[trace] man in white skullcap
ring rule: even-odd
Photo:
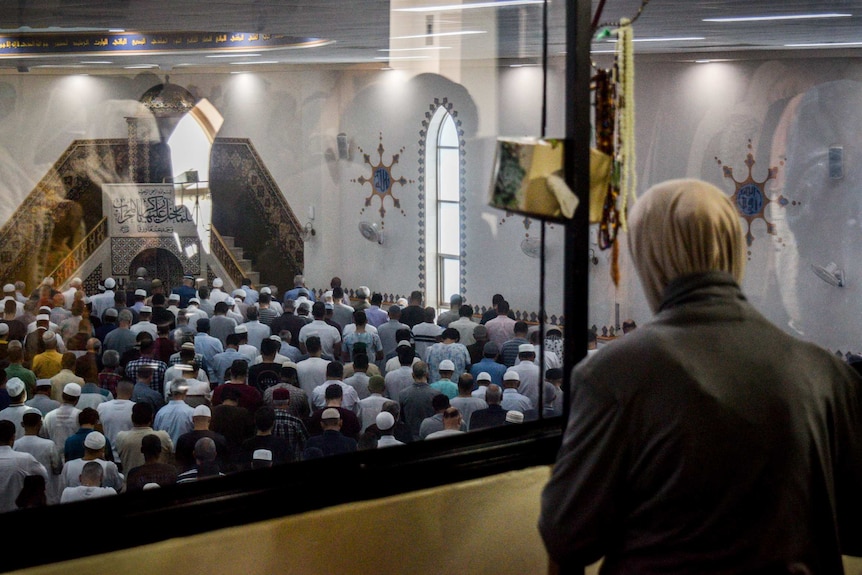
[[[61,475],[61,479],[64,490],[69,487],[76,487],[81,485],[81,476],[83,469],[87,462],[94,461],[101,465],[103,472],[102,486],[112,488],[118,493],[124,490],[124,477],[119,471],[117,466],[114,462],[105,460],[106,438],[100,431],[91,431],[84,440],[84,454],[82,458],[65,461]]]
[[[224,284],[223,280],[219,277],[217,277],[213,280],[212,287],[210,293],[209,298],[213,305],[214,305],[221,301],[227,302],[228,298],[232,297],[223,290]]]
[[[25,383],[20,378],[12,377],[7,380],[6,385],[6,389],[11,401],[10,405],[4,409],[0,411],[0,420],[5,420],[13,422],[16,427],[16,439],[20,439],[24,434],[24,429],[22,423],[23,415],[28,412],[35,412],[41,414],[37,409],[26,406],[27,393]]]
[[[520,385],[520,377],[518,373],[509,369],[503,376],[503,395],[501,403],[502,408],[506,410],[516,410],[524,413],[534,408],[532,401],[527,397],[519,393],[518,389]]]
[[[61,406],[47,413],[43,418],[43,425],[40,435],[52,440],[60,451],[64,451],[66,439],[77,431],[79,427],[78,417],[81,411],[76,406],[82,392],[81,386],[76,383],[69,383],[64,386],[62,393]]]
[[[0,302],[0,310],[7,300],[15,301],[16,307],[16,313],[15,317],[16,319],[24,315],[24,304],[16,299],[16,292],[14,284],[9,283],[3,286],[4,297]]]
[[[376,417],[375,422],[380,432],[380,437],[377,442],[377,448],[381,448],[399,445],[404,445],[404,443],[398,440],[394,436],[395,420],[393,415],[386,411],[381,411]]]
[[[101,319],[104,312],[109,308],[114,306],[115,302],[115,294],[114,289],[116,286],[116,281],[110,277],[104,280],[105,291],[99,294],[96,294],[90,297],[91,309],[90,315]]]

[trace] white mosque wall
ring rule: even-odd
[[[539,234],[539,222],[487,207],[487,197],[497,136],[541,135],[541,85],[532,70],[476,65],[458,84],[439,75],[360,69],[310,69],[244,74],[171,74],[171,80],[210,100],[226,120],[219,136],[250,138],[302,224],[312,220],[317,233],[306,245],[306,274],[311,287],[326,288],[332,275],[340,275],[349,288],[365,285],[389,294],[408,294],[422,283],[420,186],[423,120],[435,101],[456,111],[463,131],[466,301],[488,307],[493,293],[503,293],[517,311],[537,312],[540,263],[521,252],[521,241]],[[638,59],[636,83],[638,191],[669,178],[696,177],[712,182],[731,195],[747,176],[746,155],[753,154],[752,182],[763,184],[767,210],[752,217],[750,257],[743,289],[762,314],[789,331],[833,350],[856,351],[861,347],[856,317],[862,282],[858,253],[862,252],[859,157],[862,128],[862,69],[856,59],[800,58],[732,61],[699,64]],[[5,222],[73,139],[126,137],[126,116],[138,113],[137,97],[164,78],[151,73],[126,77],[29,74],[0,75],[0,221]],[[612,252],[593,247],[597,263],[590,265],[590,324],[600,328],[630,318],[641,324],[651,316],[629,263],[623,232],[619,239],[620,286],[611,281]],[[379,197],[363,211],[371,187],[359,181],[372,175],[360,148],[376,163],[380,144],[386,165],[399,153],[391,175],[407,180],[393,188],[400,205],[385,197],[384,245],[362,239],[356,225],[361,220],[379,221]],[[546,308],[552,317],[563,313],[563,229],[547,226]],[[561,136],[561,91],[557,73],[550,74],[546,136]],[[844,272],[845,287],[833,287],[816,276],[810,266],[833,264]],[[844,152],[841,178],[830,177],[829,148]],[[348,157],[339,157],[338,136],[345,133]],[[732,168],[733,178],[725,177],[723,169]],[[777,169],[767,182],[769,167]]]
[[[493,293],[504,293],[514,309],[528,317],[538,312],[539,262],[520,251],[523,238],[539,235],[539,223],[493,209],[486,204],[497,135],[539,134],[537,106],[541,95],[535,83],[509,82],[506,94],[494,88],[499,70],[491,63],[477,65],[463,86],[434,73],[412,76],[404,71],[300,69],[281,72],[204,74],[173,72],[169,80],[187,88],[198,98],[207,98],[225,118],[218,137],[249,138],[301,222],[311,221],[317,232],[305,247],[307,284],[315,288],[326,288],[332,275],[339,275],[350,289],[363,284],[388,294],[405,295],[416,289],[429,290],[423,267],[421,235],[426,220],[420,198],[422,180],[423,122],[436,105],[448,106],[463,130],[464,294],[468,303],[488,307]],[[4,199],[0,221],[5,223],[65,149],[75,139],[127,137],[126,117],[144,113],[136,99],[147,89],[165,78],[149,72],[132,76],[10,74],[0,76],[0,188]],[[548,315],[558,319],[562,312],[562,236],[560,226],[548,227]],[[373,197],[366,208],[371,186],[360,182],[372,174],[360,148],[376,163],[391,165],[391,175],[405,181],[392,187],[400,207],[389,197],[383,199],[385,218],[379,217],[380,197]],[[358,229],[359,220],[382,222],[386,241],[381,245],[363,239]],[[338,136],[345,133],[349,152],[345,159],[338,156]]]
[[[758,310],[786,331],[835,351],[856,352],[862,349],[857,311],[862,303],[862,272],[858,256],[862,247],[860,191],[862,180],[859,164],[862,146],[862,69],[856,59],[799,58],[686,63],[639,60],[636,69],[638,192],[669,178],[698,177],[718,186],[732,197],[748,178],[747,155],[752,154],[751,180],[766,194],[764,213],[751,215],[749,257],[742,290]],[[621,286],[615,288],[607,272],[606,253],[602,253],[591,277],[590,321],[599,326],[612,325],[615,303],[620,303],[621,320],[631,317],[640,323],[652,317],[634,273],[623,257]],[[813,272],[812,265],[826,266],[832,263],[845,274],[844,288],[830,285]],[[843,174],[830,178],[830,148],[843,150]],[[627,256],[623,233],[620,256]],[[749,229],[747,218],[742,219],[744,232]],[[732,170],[732,178],[724,176],[726,167]],[[769,168],[776,168],[770,179]]]

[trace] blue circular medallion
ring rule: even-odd
[[[741,213],[746,216],[753,216],[760,213],[764,204],[764,198],[761,190],[756,184],[747,184],[738,190],[736,197],[737,206]]]
[[[384,194],[391,188],[391,177],[389,171],[383,167],[379,167],[374,170],[373,177],[373,186],[376,192],[380,194]]]

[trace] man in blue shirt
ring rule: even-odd
[[[498,346],[493,342],[488,341],[483,348],[483,357],[478,363],[471,365],[470,372],[473,377],[474,381],[478,381],[478,377],[481,372],[487,372],[491,377],[491,382],[502,388],[503,376],[507,370],[506,366],[496,361],[499,350]]]

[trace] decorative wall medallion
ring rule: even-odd
[[[761,219],[766,226],[768,234],[775,236],[779,244],[783,243],[782,239],[778,237],[775,224],[766,219],[766,211],[770,203],[775,203],[783,208],[789,204],[795,206],[800,204],[800,202],[790,200],[781,195],[774,198],[770,197],[765,189],[767,182],[776,178],[778,174],[779,167],[769,167],[765,180],[757,181],[752,177],[752,169],[756,163],[752,151],[752,144],[749,139],[747,147],[749,151],[744,162],[748,170],[747,177],[743,180],[736,180],[733,175],[733,168],[723,164],[719,158],[715,158],[716,162],[722,167],[724,177],[733,180],[735,187],[734,193],[730,197],[741,218],[747,222],[746,239],[747,244],[750,248],[755,238],[751,231],[751,225],[756,219]],[[751,256],[750,250],[747,255]],[[783,166],[783,161],[779,163]]]
[[[402,215],[406,215],[401,206],[400,200],[393,194],[393,186],[397,184],[404,186],[415,181],[409,180],[403,176],[396,177],[393,171],[394,166],[399,163],[400,156],[406,148],[401,148],[398,153],[392,155],[390,163],[386,165],[383,160],[383,155],[385,151],[382,141],[382,133],[379,134],[380,142],[376,150],[378,154],[378,159],[376,164],[372,162],[369,154],[359,147],[359,151],[363,154],[364,161],[371,169],[370,177],[361,176],[350,181],[357,182],[361,185],[370,184],[371,189],[369,196],[365,198],[364,207],[360,210],[360,214],[364,213],[366,209],[371,206],[375,196],[380,202],[379,214],[381,219],[380,223],[381,229],[385,226],[385,219],[386,212],[385,201],[387,197],[391,198],[394,207],[400,210]]]

